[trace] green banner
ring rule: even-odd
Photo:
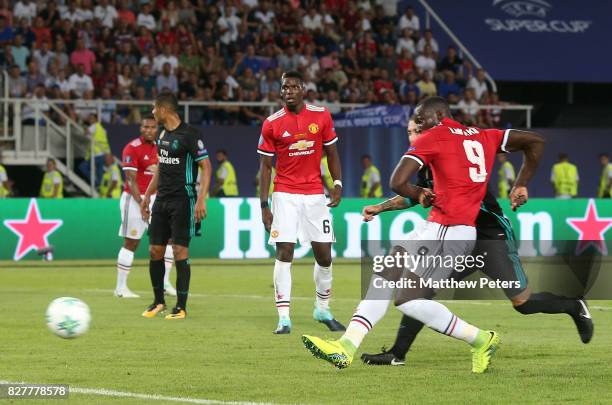
[[[55,259],[114,259],[123,241],[118,235],[120,224],[119,200],[73,199],[53,200],[31,199],[0,199],[0,260],[36,259],[38,249],[53,245]],[[517,239],[522,240],[520,253],[527,256],[555,254],[553,240],[580,240],[591,241],[612,239],[612,204],[610,200],[581,199],[569,200],[532,199],[516,213],[509,209],[507,200],[501,200],[502,207],[513,225]],[[262,225],[258,198],[224,198],[208,200],[208,217],[203,224],[203,236],[192,239],[190,256],[196,258],[268,258],[273,256],[273,248],[267,244],[267,235]],[[426,211],[419,207],[407,210],[385,213],[367,224],[363,223],[360,212],[363,206],[381,200],[345,199],[338,208],[333,209],[335,236],[334,252],[337,257],[356,258],[361,257],[361,240],[400,240],[426,217]],[[295,256],[299,258],[310,254],[310,246],[297,246]],[[147,248],[140,247],[137,257],[147,257]],[[145,246],[148,242],[145,236],[142,242]]]

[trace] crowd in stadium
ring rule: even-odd
[[[66,111],[73,118],[84,121],[95,109],[93,98],[149,101],[159,92],[166,89],[178,93],[181,100],[206,101],[278,101],[280,75],[286,70],[300,70],[306,78],[307,98],[311,103],[323,102],[334,112],[339,111],[338,103],[401,104],[412,107],[424,96],[439,94],[462,107],[460,119],[484,127],[498,125],[502,110],[478,111],[477,105],[501,103],[486,85],[485,73],[461,58],[453,46],[442,46],[407,2],[395,0],[344,0],[304,1],[238,0],[221,2],[202,0],[100,0],[94,4],[91,0],[35,2],[31,0],[1,0],[0,5],[0,63],[9,73],[10,96],[15,97],[33,97],[41,100],[44,108],[46,99],[75,99],[74,103],[63,104]],[[268,109],[255,107],[209,108],[190,108],[189,121],[194,124],[256,124],[268,115]],[[103,123],[136,123],[151,106],[132,106],[111,103],[105,105],[100,118]],[[32,119],[32,112],[25,111],[23,119]]]

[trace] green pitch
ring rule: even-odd
[[[130,288],[142,295],[142,299],[117,299],[111,295],[116,280],[113,262],[85,262],[0,264],[0,300],[3,310],[0,320],[0,380],[36,383],[65,383],[73,389],[69,402],[77,404],[149,404],[176,403],[185,398],[198,399],[200,404],[215,401],[263,402],[280,404],[401,403],[604,403],[612,398],[612,302],[592,302],[592,312],[595,323],[595,337],[589,345],[581,344],[569,316],[562,315],[519,315],[504,301],[447,303],[464,320],[501,332],[502,346],[486,375],[471,375],[469,346],[427,330],[418,337],[405,367],[390,368],[365,366],[357,359],[350,368],[340,371],[312,357],[302,346],[300,336],[305,333],[326,337],[336,336],[311,319],[314,292],[311,261],[301,261],[293,267],[292,335],[272,336],[277,319],[273,302],[272,260],[252,262],[193,261],[188,318],[184,321],[166,321],[161,318],[145,319],[139,315],[151,300],[148,272],[144,262],[138,262],[129,279]],[[60,296],[73,296],[84,300],[91,308],[93,321],[89,333],[74,340],[63,340],[52,335],[45,326],[44,313],[49,301]],[[334,266],[334,296],[332,307],[337,319],[347,323],[359,299],[359,267],[356,263],[340,262]],[[359,353],[378,351],[382,345],[392,343],[400,314],[391,307],[387,316],[366,339]],[[19,400],[15,404],[42,402]],[[137,397],[136,394],[168,397]]]

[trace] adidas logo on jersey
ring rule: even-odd
[[[282,138],[289,137],[291,137],[291,134],[287,131],[285,131],[282,136]]]
[[[145,155],[144,158],[144,160],[149,160],[149,159],[148,155]]]

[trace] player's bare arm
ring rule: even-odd
[[[370,205],[364,207],[362,211],[363,219],[364,222],[368,222],[372,220],[375,216],[383,212],[389,211],[406,209],[410,207],[406,202],[405,198],[399,195],[392,198],[386,200],[378,204]]]
[[[511,207],[513,211],[528,201],[528,195],[527,184],[533,177],[543,154],[545,142],[544,138],[540,135],[534,132],[514,130],[510,130],[508,134],[508,139],[506,145],[506,150],[512,152],[522,150],[524,158],[523,162],[510,194]]]
[[[198,164],[201,171],[200,185],[199,187],[197,200],[195,206],[195,216],[196,222],[199,222],[207,216],[207,212],[206,199],[209,192],[209,189],[212,171],[212,167],[209,159],[206,158],[199,161]]]
[[[423,207],[427,208],[431,206],[435,197],[435,195],[432,190],[425,188],[419,187],[411,183],[410,179],[420,170],[420,166],[414,159],[404,159],[406,158],[400,160],[393,173],[390,180],[390,188],[400,196],[411,199],[420,203]]]
[[[129,189],[131,195],[134,200],[140,205],[142,202],[141,193],[138,186],[136,178],[137,178],[137,172],[133,170],[125,170],[126,179]]]
[[[150,215],[150,197],[157,192],[158,183],[159,175],[159,167],[155,166],[153,169],[153,176],[151,181],[140,204],[142,216],[144,220],[148,220]]]
[[[341,164],[337,148],[335,143],[333,144],[324,146],[326,154],[328,158],[328,162],[329,170],[331,175],[334,180],[334,186],[332,190],[330,190],[330,202],[327,207],[337,207],[341,201],[342,193],[342,182]]]
[[[260,155],[260,169],[259,174],[260,194],[260,198],[262,213],[262,221],[267,232],[270,233],[273,216],[268,203],[269,197],[269,192],[272,170],[272,156]]]

